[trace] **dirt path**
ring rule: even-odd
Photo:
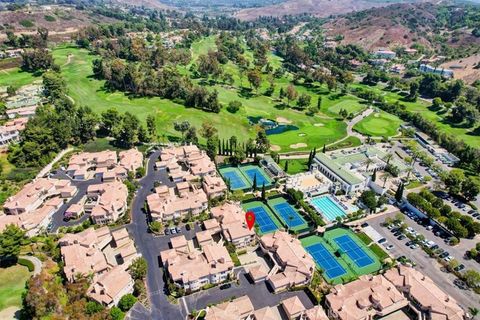
[[[0,319],[3,320],[11,320],[18,319],[18,317],[16,317],[16,313],[21,310],[17,307],[11,306],[13,307],[9,307],[0,311]]]

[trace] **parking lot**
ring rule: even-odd
[[[404,256],[412,261],[416,264],[415,268],[419,269],[431,278],[442,288],[456,299],[460,304],[466,308],[473,306],[480,307],[478,296],[473,291],[466,289],[459,289],[460,284],[454,274],[446,272],[438,262],[427,254],[423,250],[420,246],[414,247],[406,245],[411,240],[407,237],[403,237],[396,231],[392,232],[392,229],[382,226],[383,223],[387,217],[393,218],[396,214],[391,214],[373,218],[367,223],[385,239],[381,245],[385,248],[390,245],[389,254],[396,258]],[[411,219],[405,216],[405,222],[411,232],[415,232],[424,236],[426,240],[433,241],[430,246],[438,246],[437,250],[444,250],[444,257],[450,256],[465,266],[465,269],[478,269],[480,266],[474,261],[464,259],[464,250],[458,246],[452,247],[445,243],[444,239],[436,235],[430,230]]]

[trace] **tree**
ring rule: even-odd
[[[204,123],[203,121],[200,131],[201,136],[207,139],[212,137],[217,134],[218,131],[210,121],[205,121]]]
[[[463,181],[461,185],[461,191],[464,197],[469,201],[473,200],[479,193],[480,191],[480,187],[476,180],[472,179],[472,177],[469,177]]]
[[[123,117],[118,132],[115,132],[114,138],[116,139],[116,143],[121,146],[128,148],[132,147],[139,142],[139,134],[140,122],[138,118],[134,115],[129,112],[126,112]]]
[[[116,109],[112,108],[109,109],[101,113],[100,129],[107,135],[110,136],[115,136],[114,132],[116,132],[117,131],[122,120],[122,116]]]
[[[374,192],[370,190],[367,190],[362,193],[360,197],[361,202],[371,211],[369,212],[374,212],[377,207],[378,204],[377,203],[376,197]]]
[[[239,111],[242,106],[242,103],[240,101],[236,100],[231,100],[233,101],[230,101],[227,107],[227,111],[231,113],[235,113]]]
[[[395,194],[395,198],[397,202],[401,202],[403,197],[404,188],[404,184],[402,182],[398,187],[396,192]]]
[[[16,262],[20,253],[21,245],[22,247],[22,242],[25,238],[25,232],[21,229],[15,225],[11,224],[6,226],[6,227],[0,235],[0,261]]]
[[[48,71],[43,74],[42,77],[45,95],[48,97],[50,101],[54,101],[64,96],[67,91],[67,87],[66,83],[61,74],[53,71]]]
[[[302,109],[307,107],[310,106],[311,100],[311,96],[307,94],[304,93],[300,95],[298,99],[297,104]]]
[[[476,318],[476,317],[479,313],[479,309],[475,307],[472,307],[468,308],[470,315],[471,313],[472,319]]]
[[[257,91],[261,84],[262,79],[261,72],[257,69],[252,69],[247,73],[247,77],[250,84],[251,88],[253,88]]]
[[[160,232],[163,228],[163,224],[159,221],[152,221],[149,225],[150,230],[154,232]]]
[[[387,171],[386,170],[383,174],[383,180],[384,182],[382,188],[385,188],[387,180],[392,177],[393,177],[393,175]]]
[[[285,95],[286,95],[288,103],[286,103],[290,106],[291,101],[295,100],[296,99],[298,95],[297,91],[296,91],[294,86],[290,84],[287,88]]]
[[[24,51],[21,56],[22,56],[22,61],[21,68],[26,71],[30,72],[45,71],[53,67],[54,65],[54,60],[52,55],[49,50],[42,48],[38,48],[40,49],[36,49],[29,51]]]
[[[189,144],[198,144],[198,138],[196,134],[196,128],[194,127],[190,127],[187,131],[184,137],[183,142]]]
[[[147,273],[147,267],[148,269],[147,260],[142,257],[141,257],[134,259],[129,268],[129,272],[133,279],[135,280],[140,279],[144,279]]]
[[[125,294],[127,295],[122,296],[118,303],[118,307],[124,312],[126,312],[131,309],[136,302],[137,302],[137,298],[131,294]]]
[[[97,313],[105,309],[104,306],[99,303],[95,301],[90,301],[86,303],[85,309],[85,313],[88,315],[92,315]]]
[[[371,177],[371,181],[374,182],[375,182],[376,178],[377,169],[375,168]]]
[[[288,172],[288,160],[286,160],[284,166],[284,171],[287,172]]]
[[[185,133],[189,130],[191,126],[189,122],[187,121],[184,121],[180,122],[174,122],[174,129],[179,132],[181,132],[182,136],[182,141],[184,138]]]
[[[261,191],[261,197],[263,201],[266,201],[266,194],[265,183],[263,183]]]
[[[418,97],[419,93],[419,83],[416,81],[412,81],[410,84],[410,90],[408,98],[412,101],[416,101]]]
[[[480,273],[474,270],[468,270],[464,272],[464,277],[467,284],[469,286],[472,288],[478,288],[480,285]]]
[[[257,132],[256,143],[256,150],[258,150],[263,153],[267,152],[270,147],[270,143],[268,139],[267,135],[264,129],[262,129]]]
[[[112,319],[113,320],[123,320],[125,316],[124,312],[118,307],[115,306],[110,309],[110,316]]]
[[[147,129],[150,136],[155,140],[157,135],[156,132],[155,116],[150,114],[151,115],[148,115],[146,119]]]
[[[237,165],[242,163],[246,158],[245,149],[239,146],[235,149],[235,152],[229,158],[229,162],[234,165]]]
[[[254,192],[257,191],[257,178],[256,173],[255,173],[253,178],[252,189]]]
[[[457,195],[461,193],[462,183],[465,179],[465,176],[462,170],[457,169],[453,169],[447,174],[446,175],[443,180],[444,180],[445,185],[451,195],[452,194]]]
[[[217,154],[217,145],[219,140],[217,136],[215,135],[208,138],[206,144],[206,152],[207,154],[212,160],[215,159],[215,158]]]

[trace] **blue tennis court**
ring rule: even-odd
[[[341,236],[333,239],[337,244],[348,256],[352,260],[353,260],[356,265],[361,268],[369,265],[373,263],[373,259],[369,257],[361,247],[353,240],[352,240],[350,236],[346,235]]]
[[[259,227],[261,232],[264,233],[268,233],[274,231],[278,229],[278,227],[274,222],[264,207],[260,206],[256,207],[255,207],[248,209],[248,211],[252,211],[255,215],[255,220]]]
[[[339,263],[331,253],[327,250],[323,244],[319,243],[316,243],[312,245],[305,248],[323,270],[327,277],[331,279],[336,278],[343,275],[347,273],[346,271]]]
[[[270,182],[258,168],[251,168],[249,169],[244,170],[245,175],[246,174],[252,184],[255,177],[256,175],[256,181],[257,187],[261,187],[264,183],[266,187],[270,185]]]
[[[305,224],[305,222],[299,214],[288,203],[281,203],[273,206],[276,211],[278,212],[282,219],[288,226],[290,228],[296,227]]]
[[[222,174],[225,180],[229,180],[230,182],[230,188],[233,190],[246,188],[247,187],[244,181],[243,180],[236,171],[226,171],[228,172],[223,172]]]

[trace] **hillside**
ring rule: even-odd
[[[67,37],[71,34],[75,32],[80,28],[93,24],[115,22],[115,19],[110,18],[94,13],[89,10],[79,10],[73,7],[59,6],[41,6],[13,11],[0,11],[0,24],[3,28],[0,34],[0,41],[6,38],[6,27],[18,34],[34,34],[39,27],[48,28],[51,39]]]
[[[456,18],[452,12],[445,13],[446,7],[428,3],[419,3],[415,4],[395,4],[384,7],[371,9],[346,15],[332,19],[324,25],[327,36],[336,36],[340,35],[344,38],[342,44],[355,43],[368,50],[382,47],[409,46],[415,43],[422,44],[428,48],[432,48],[446,43],[453,48],[480,44],[480,39],[472,35],[470,28],[457,28],[453,33],[449,27]],[[455,11],[459,19],[463,19],[465,14],[463,7]],[[447,24],[438,18],[446,16]]]
[[[234,15],[238,18],[244,20],[253,20],[260,16],[275,16],[279,17],[285,15],[292,15],[306,13],[312,14],[321,17],[326,17],[333,15],[342,14],[355,11],[359,11],[375,7],[381,7],[396,2],[405,2],[401,0],[334,0],[289,0],[279,4],[256,8],[243,9],[239,11]]]

